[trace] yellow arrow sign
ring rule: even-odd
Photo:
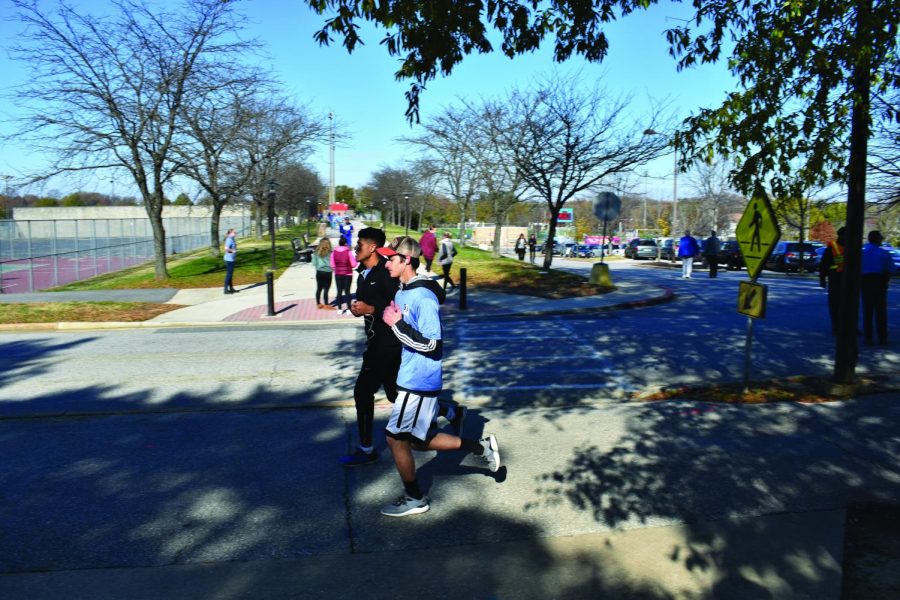
[[[766,196],[754,197],[748,204],[737,226],[736,235],[751,280],[755,280],[763,268],[764,264],[780,237],[780,231],[775,214]]]
[[[767,302],[767,286],[747,281],[739,281],[738,312],[753,318],[761,319],[765,317],[766,306]]]

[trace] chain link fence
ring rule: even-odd
[[[0,293],[27,293],[66,284],[154,260],[153,235],[149,220],[145,218],[113,219],[0,220]],[[167,251],[174,254],[209,246],[210,219],[206,217],[163,217]],[[250,233],[250,215],[223,216],[219,219],[221,236],[232,227],[242,236]]]

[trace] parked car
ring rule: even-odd
[[[778,243],[763,267],[769,270],[787,272],[800,270],[801,249],[803,256],[803,269],[809,272],[817,270],[822,257],[816,252],[817,248],[822,247],[820,243],[801,242],[791,241],[783,241]]]
[[[676,247],[675,241],[671,238],[665,238],[659,241],[659,246],[660,250],[659,255],[661,260],[674,260],[675,257]]]
[[[744,259],[739,244],[736,240],[731,240],[721,243],[720,252],[718,256],[718,263],[725,266],[727,270],[739,270],[745,267]]]
[[[593,249],[587,245],[576,245],[571,248],[567,249],[567,256],[581,258],[591,258],[595,256]]]
[[[652,239],[644,239],[636,238],[631,240],[625,250],[624,256],[627,258],[631,258],[637,260],[641,258],[656,258],[658,247],[656,241]]]

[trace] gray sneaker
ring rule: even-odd
[[[400,517],[424,513],[428,511],[430,507],[429,501],[427,497],[420,499],[415,499],[404,494],[398,498],[398,500],[381,508],[381,514],[393,517]]]
[[[484,448],[484,451],[482,457],[487,464],[490,471],[496,473],[499,469],[501,465],[501,462],[498,443],[495,434],[486,434],[480,441]]]

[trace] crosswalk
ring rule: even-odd
[[[455,323],[448,337],[448,355],[445,361],[445,387],[451,387],[457,396],[469,402],[484,402],[509,404],[532,403],[543,405],[574,401],[624,397],[637,389],[626,374],[616,366],[614,340],[609,336],[597,332],[597,326],[585,327],[583,321],[559,317],[542,319],[515,318],[461,320]]]

